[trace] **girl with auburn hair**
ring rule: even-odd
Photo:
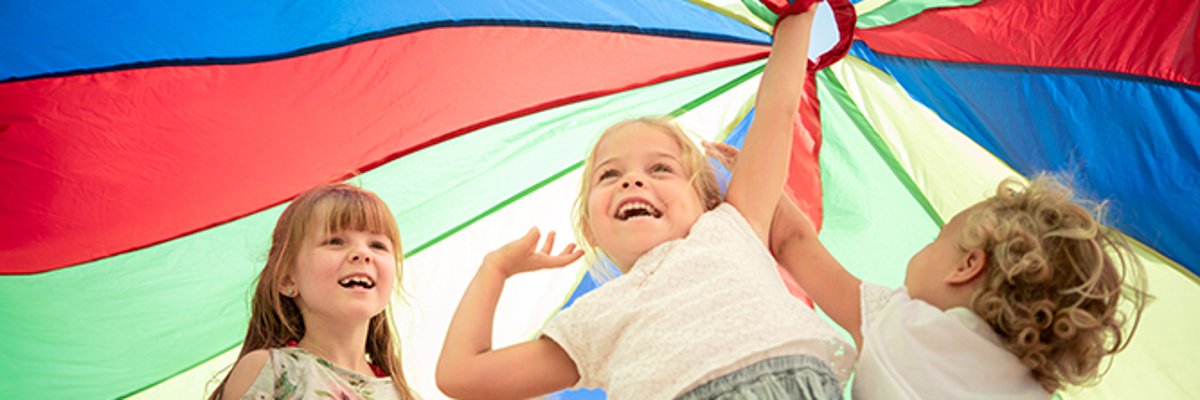
[[[252,302],[251,319],[238,362],[209,399],[262,399],[328,397],[343,399],[414,399],[401,368],[399,342],[392,330],[389,303],[400,281],[402,256],[398,226],[386,204],[374,193],[346,184],[326,184],[299,195],[282,213],[274,230],[267,262],[259,276]]]

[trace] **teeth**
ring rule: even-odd
[[[625,214],[632,210],[644,210],[648,211],[648,206],[638,203],[631,203],[622,207],[620,211],[623,214]]]
[[[339,281],[339,284],[344,287],[348,287],[356,285],[369,289],[374,287],[374,282],[370,279],[366,277],[360,276],[346,277]]]
[[[638,201],[634,201],[626,204],[620,207],[615,216],[619,219],[624,220],[631,218],[630,213],[636,211],[640,211],[639,216],[648,216],[657,218],[662,214],[648,203]]]

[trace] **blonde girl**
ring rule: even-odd
[[[809,308],[787,292],[766,245],[776,201],[783,191],[794,119],[803,91],[812,9],[802,5],[777,25],[773,47],[757,95],[756,116],[748,132],[743,162],[735,167],[726,197],[721,198],[703,153],[671,123],[655,119],[637,119],[616,124],[601,135],[585,162],[576,215],[577,236],[596,257],[618,268],[623,274],[583,296],[553,318],[538,339],[501,349],[491,349],[492,316],[505,280],[516,273],[566,265],[584,255],[572,246],[552,255],[553,233],[539,250],[537,230],[489,254],[467,290],[451,324],[437,370],[437,384],[450,397],[502,399],[534,396],[572,387],[602,387],[612,399],[664,399],[753,398],[772,399],[839,398],[854,351]]]
[[[347,184],[330,184],[314,188],[300,195],[284,210],[275,227],[266,265],[259,276],[253,299],[251,319],[238,362],[213,394],[212,399],[338,398],[343,399],[413,399],[401,369],[399,342],[393,334],[388,303],[400,280],[401,244],[397,224],[385,203],[373,193]]]

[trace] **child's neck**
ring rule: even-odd
[[[617,254],[606,253],[606,255],[616,268],[623,274],[628,274],[630,271],[644,255],[648,254],[663,243],[669,242],[671,240],[665,240],[662,242],[658,243],[641,253]]]
[[[297,345],[311,353],[332,363],[360,373],[366,376],[374,376],[373,372],[365,358],[365,347],[368,330],[368,323],[356,324],[326,323],[315,321],[310,324],[306,319],[306,331],[304,336]]]
[[[959,307],[971,309],[971,301],[975,288],[973,285],[968,287],[945,287],[940,291],[933,293],[915,296],[914,299],[923,301],[943,311]]]

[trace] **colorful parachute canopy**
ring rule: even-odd
[[[313,184],[348,179],[380,194],[397,214],[405,248],[404,294],[395,301],[407,375],[422,397],[439,398],[431,373],[451,313],[483,254],[534,225],[566,234],[581,162],[595,136],[608,125],[631,116],[670,114],[698,138],[738,140],[771,39],[749,1],[364,1],[335,5],[274,1],[145,2],[97,5],[75,0],[5,4],[0,13],[0,253],[0,392],[11,398],[200,398],[232,363],[245,330],[252,281],[262,267],[271,227],[286,201]],[[1002,177],[1046,170],[1070,173],[1083,194],[1111,200],[1110,224],[1135,241],[1155,298],[1132,344],[1097,387],[1059,393],[1062,397],[1183,397],[1200,391],[1193,333],[1200,329],[1200,252],[1190,243],[1200,236],[1200,4],[1183,1],[1144,2],[1134,6],[1098,0],[864,0],[854,4],[859,16],[852,55],[815,75],[821,128],[804,147],[821,194],[812,200],[823,215],[822,239],[847,267],[865,280],[899,286],[907,259],[934,236],[945,219],[989,194]],[[501,301],[495,337],[498,346],[531,338],[556,309],[595,286],[579,266],[515,277]],[[558,393],[559,398],[603,397],[602,391]]]

